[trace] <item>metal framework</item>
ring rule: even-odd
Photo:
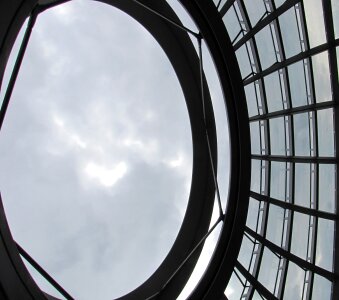
[[[181,230],[170,252],[161,265],[147,281],[135,290],[119,299],[176,299],[193,270],[205,241],[218,224],[222,223],[222,229],[208,268],[188,299],[339,299],[339,260],[338,189],[339,179],[337,175],[339,118],[338,112],[339,90],[338,71],[339,31],[334,22],[339,13],[339,4],[334,0],[223,0],[179,0],[199,28],[199,32],[186,28],[165,0],[101,0],[122,10],[141,23],[155,38],[162,47],[172,63],[184,92],[191,123],[193,142],[193,177],[189,202]],[[20,254],[67,299],[74,299],[20,246],[15,243],[10,233],[2,205],[0,200],[0,299],[55,299],[39,289],[22,263]],[[24,20],[29,17],[27,28],[3,101],[0,114],[0,128],[4,121],[17,75],[36,19],[41,12],[67,1],[12,0],[0,3],[0,80],[3,75],[12,45]],[[205,43],[215,64],[227,108],[231,146],[231,172],[229,198],[226,207],[222,206],[217,177],[217,144],[212,103],[205,77],[201,43]],[[209,230],[214,198],[219,211],[219,217]],[[191,39],[197,41],[198,51],[194,48]]]

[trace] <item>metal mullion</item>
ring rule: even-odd
[[[287,1],[274,11],[269,13],[266,18],[265,18],[256,24],[248,34],[247,34],[234,45],[235,52],[237,50],[257,33],[262,29],[272,22],[274,20],[278,18],[279,16],[299,2],[301,0],[287,0]]]
[[[332,101],[325,101],[327,102],[312,103],[314,104],[301,106],[285,109],[261,115],[254,116],[249,118],[249,122],[261,120],[272,119],[272,118],[281,117],[286,115],[290,115],[307,112],[331,108],[338,104]]]
[[[17,78],[20,69],[30,38],[32,31],[38,15],[38,7],[35,7],[30,16],[24,36],[14,65],[7,87],[1,107],[0,114],[0,131],[7,111]]]
[[[332,92],[333,98],[336,104],[339,104],[339,81],[338,74],[337,55],[335,46],[337,46],[335,38],[335,34],[334,30],[333,19],[332,6],[331,1],[327,0],[322,0],[322,2],[324,17],[325,31],[327,42],[329,45],[328,53],[329,57],[329,63]],[[338,256],[339,248],[339,222],[336,220],[335,225],[334,235],[335,234],[334,240],[333,263],[333,270],[337,275],[339,272],[339,254]],[[336,105],[334,108],[334,114],[335,148],[335,154],[337,159],[339,159],[339,111]],[[336,167],[336,186],[335,190],[336,208],[336,212],[338,215],[339,207],[339,187],[338,164]],[[336,279],[333,284],[332,293],[332,299],[339,299],[339,279]]]
[[[43,277],[62,295],[67,299],[69,300],[73,300],[74,298],[58,283],[35,261],[17,242],[16,244],[18,251],[23,258]]]
[[[338,275],[311,263],[310,263],[296,255],[295,255],[290,252],[285,250],[254,232],[253,230],[246,226],[245,231],[250,234],[254,238],[258,240],[263,246],[280,255],[291,261],[297,265],[301,268],[305,270],[309,270],[322,276],[331,281],[335,280],[338,276]]]
[[[221,17],[222,18],[227,12],[234,3],[235,2],[237,1],[235,0],[227,0],[223,7],[220,9],[219,13]]]
[[[338,162],[339,158],[335,157],[318,157],[298,156],[292,156],[272,155],[263,155],[253,154],[251,155],[252,159],[262,160],[260,159],[263,159],[273,161],[287,162],[302,163],[312,163],[331,164],[335,164]]]
[[[166,16],[160,12],[144,3],[143,3],[139,0],[131,0],[133,1],[147,10],[156,15],[180,29],[192,35],[196,38],[198,38],[200,37],[199,33],[197,33],[183,25],[177,22]]]
[[[202,245],[214,230],[220,222],[223,222],[223,218],[221,215],[214,224],[209,230],[193,248],[188,254],[184,260],[181,263],[174,271],[172,274],[165,283],[160,289],[160,290],[151,296],[146,299],[146,300],[157,299],[161,294],[167,287],[171,282],[173,279],[182,268],[192,256]]]
[[[299,212],[305,214],[312,216],[329,220],[338,220],[339,216],[336,214],[331,213],[322,211],[316,209],[312,209],[305,207],[286,202],[280,200],[256,193],[252,191],[251,190],[250,195],[251,197],[259,201],[268,202],[275,205],[287,210]]]
[[[318,46],[300,53],[293,56],[289,58],[284,61],[276,63],[264,70],[250,77],[243,81],[244,85],[248,85],[248,84],[253,82],[278,70],[285,67],[311,56],[313,56],[320,53],[330,49],[332,47],[339,46],[339,39],[337,39],[330,45],[327,43]]]
[[[240,272],[250,283],[253,287],[252,291],[256,290],[263,296],[267,299],[278,300],[278,298],[276,297],[263,285],[252,275],[237,261],[235,266]]]

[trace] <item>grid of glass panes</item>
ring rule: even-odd
[[[234,0],[219,4],[218,9],[234,47],[243,79],[250,122],[252,159],[251,194],[245,232],[236,267],[225,292],[227,299],[330,299],[332,294],[332,283],[338,270],[338,264],[334,251],[334,233],[338,230],[337,199],[337,154],[335,150],[338,115],[336,104],[339,100],[338,72],[339,36],[339,1],[315,0],[298,1],[288,0]]]

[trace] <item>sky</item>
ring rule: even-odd
[[[149,33],[138,23],[120,11],[99,2],[75,0],[42,13],[36,22],[15,87],[1,133],[0,146],[0,172],[1,192],[7,217],[14,239],[76,299],[110,299],[123,295],[137,287],[155,271],[170,249],[180,228],[189,195],[192,166],[192,147],[189,120],[184,98],[173,69],[161,48]],[[227,152],[219,161],[222,198],[224,206],[227,198],[229,165],[227,120],[216,75],[208,51],[203,52],[213,101],[220,109],[216,110],[216,120],[219,127],[219,151]],[[207,264],[217,238],[217,232],[209,239],[198,266],[181,298],[185,297],[194,286]],[[58,295],[30,269],[41,288],[54,295]],[[175,1],[168,1],[177,8],[188,26],[195,27]],[[11,68],[10,61],[1,91],[2,97]],[[19,41],[10,56],[13,62]]]

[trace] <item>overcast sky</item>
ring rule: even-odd
[[[0,142],[0,167],[6,172],[0,172],[1,191],[7,216],[14,238],[76,299],[111,299],[125,294],[138,286],[155,271],[169,250],[178,232],[188,200],[192,167],[192,150],[189,120],[182,91],[170,63],[158,44],[142,26],[125,14],[102,3],[89,1],[74,1],[46,11],[38,17],[14,91],[2,130]],[[221,144],[227,148],[228,140],[227,136]],[[52,293],[48,286],[39,281],[41,286]],[[230,163],[227,158],[222,160],[225,167]],[[225,112],[219,116],[225,123]],[[220,91],[215,91],[221,99]],[[223,193],[228,193],[225,185]],[[222,174],[229,172],[227,167]]]

